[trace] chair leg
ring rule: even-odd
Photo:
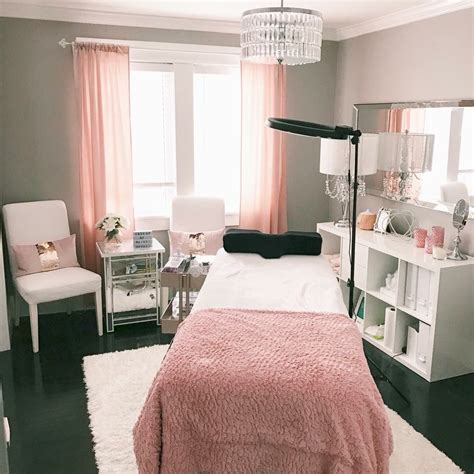
[[[10,297],[10,307],[12,308],[13,320],[14,325],[17,327],[20,325],[19,306],[18,302],[18,298],[16,290],[14,290],[14,292]]]
[[[14,309],[14,323],[17,328],[20,324],[20,308],[21,306],[19,293],[14,289],[13,301]]]
[[[16,294],[14,297],[14,323],[16,327],[19,327],[20,323],[20,313],[19,308],[18,297]]]
[[[38,306],[35,304],[29,304],[29,315],[30,319],[31,331],[32,342],[33,352],[35,353],[39,352],[39,345],[38,322]]]
[[[101,289],[99,289],[99,290],[95,292],[95,299],[96,313],[97,325],[98,335],[101,336],[103,335],[103,328],[102,307],[102,296]]]

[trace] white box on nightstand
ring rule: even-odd
[[[141,230],[137,231],[133,231],[133,239],[134,247],[138,249],[150,248],[153,244],[153,235],[151,230]]]

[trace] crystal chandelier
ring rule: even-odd
[[[280,7],[261,8],[245,11],[242,16],[241,27],[241,54],[242,60],[258,63],[296,65],[319,62],[321,57],[322,30],[323,26],[322,16],[320,12],[308,9],[283,7],[283,0]]]

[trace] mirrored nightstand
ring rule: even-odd
[[[160,290],[159,277],[162,264],[162,257],[166,249],[155,238],[150,248],[134,248],[133,241],[129,240],[123,242],[119,245],[109,244],[100,241],[96,244],[98,252],[103,260],[104,268],[106,312],[106,324],[107,332],[113,332],[116,326],[144,322],[155,321],[158,326],[160,322]]]

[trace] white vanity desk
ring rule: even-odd
[[[355,287],[366,295],[362,331],[369,326],[384,324],[386,307],[395,307],[395,323],[393,336],[389,341],[376,339],[363,332],[363,338],[427,380],[435,381],[474,372],[474,258],[470,257],[465,261],[436,260],[414,245],[413,240],[407,241],[396,237],[358,229],[356,242],[355,275]],[[341,287],[344,291],[350,273],[349,252],[349,229],[335,227],[333,223],[321,223],[316,227],[323,239],[322,254],[341,254],[341,263],[339,276]],[[405,293],[411,267],[417,267],[428,276],[427,304],[423,311],[409,307],[406,303]],[[401,352],[407,345],[408,326],[418,330],[417,354],[414,359]],[[393,297],[380,292],[380,288],[384,286],[386,275],[398,270],[398,284]]]

